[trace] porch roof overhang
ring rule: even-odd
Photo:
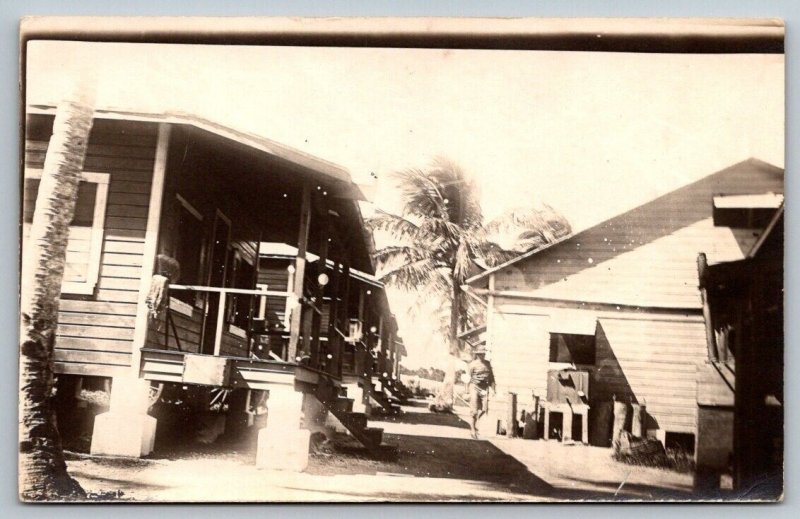
[[[282,259],[290,260],[296,258],[298,250],[297,247],[285,243],[271,242],[261,242],[259,249],[259,256],[263,258]],[[349,275],[353,278],[382,290],[384,289],[384,284],[373,275],[351,267]],[[307,252],[306,256],[309,262],[315,262],[319,260],[319,256],[311,252]],[[335,263],[329,259],[326,262],[327,266],[332,267]]]
[[[305,174],[330,181],[337,186],[335,196],[356,201],[366,201],[367,199],[360,187],[354,183],[348,170],[342,166],[255,134],[231,128],[196,115],[180,112],[168,112],[161,114],[111,109],[95,109],[95,118],[185,125],[191,126],[230,141],[240,144],[286,163],[299,174]],[[29,105],[27,109],[28,113],[55,114],[57,107],[52,105]]]
[[[403,357],[407,356],[408,355],[407,350],[402,339],[395,339],[394,343],[396,347],[396,352],[398,356]]]
[[[738,282],[742,280],[750,280],[753,270],[755,262],[771,253],[770,257],[774,266],[769,268],[782,268],[784,229],[784,205],[782,201],[777,210],[770,221],[767,227],[743,259],[709,265],[706,274],[705,283],[711,292],[718,292],[723,291],[730,287],[731,282]],[[763,261],[760,268],[764,267]]]

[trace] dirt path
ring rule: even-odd
[[[373,420],[373,426],[384,427],[387,441],[399,446],[398,457],[393,460],[374,460],[366,456],[363,450],[346,445],[329,446],[311,455],[308,471],[299,474],[255,469],[253,445],[186,446],[182,449],[156,453],[151,459],[129,460],[76,456],[68,462],[70,471],[87,490],[105,497],[145,501],[234,501],[321,502],[344,501],[542,501],[573,499],[686,499],[691,497],[691,476],[659,470],[627,466],[611,460],[609,450],[583,446],[566,446],[555,442],[497,439],[471,440],[466,423],[457,416],[432,414],[422,407],[406,407],[404,415]]]

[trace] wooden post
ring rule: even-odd
[[[390,321],[390,324],[387,330],[387,349],[386,347],[387,355],[386,362],[384,367],[389,379],[393,376],[394,353],[395,349],[394,338],[394,325],[393,321]]]
[[[311,192],[309,184],[305,182],[303,186],[301,208],[300,223],[298,237],[298,246],[292,290],[294,301],[290,321],[290,336],[288,348],[288,357],[291,362],[296,358],[300,333],[302,308],[300,302],[303,296],[303,289],[311,216]]]
[[[486,319],[486,342],[485,347],[488,354],[487,359],[491,361],[492,357],[493,344],[492,335],[495,307],[495,296],[493,295],[495,291],[495,275],[493,272],[489,277],[488,286],[490,293],[487,298]]]
[[[166,123],[160,123],[158,131],[157,144],[149,202],[142,261],[141,276],[137,301],[133,343],[131,350],[131,375],[138,377],[141,366],[141,349],[146,343],[148,323],[148,310],[146,302],[150,289],[152,275],[154,271],[158,245],[164,191],[165,185],[171,126]]]
[[[400,380],[400,360],[401,356],[398,351],[398,340],[399,339],[395,338],[393,343],[395,348],[394,355],[394,372],[396,376],[398,381]]]
[[[302,353],[301,357],[309,355],[310,351],[310,339],[312,335],[313,319],[314,310],[310,306],[304,305],[302,308],[302,324],[301,328],[302,340],[302,344],[300,345],[299,352]]]
[[[339,371],[338,367],[340,363],[342,339],[337,332],[337,325],[339,313],[339,303],[341,279],[340,275],[339,264],[334,262],[332,274],[330,282],[330,289],[331,297],[329,305],[329,315],[327,335],[328,337],[327,356],[330,356],[325,361],[326,367],[326,371],[333,376],[339,376]]]
[[[637,403],[631,403],[632,412],[631,433],[633,437],[639,438],[643,438],[642,430],[643,432],[642,413],[642,406]]]
[[[225,310],[227,295],[224,290],[219,292],[218,297],[218,312],[216,322],[213,356],[219,356],[221,351],[221,346],[225,315]]]
[[[287,330],[291,330],[291,322],[295,300],[294,297],[287,297],[285,302],[284,313],[284,325]],[[294,294],[294,282],[296,274],[296,264],[290,264],[287,268],[287,292]]]
[[[247,297],[249,300],[248,311],[247,328],[246,332],[247,336],[247,357],[250,358],[253,352],[254,345],[253,327],[253,323],[255,312],[255,308],[258,303],[258,298],[251,295]],[[257,288],[260,263],[260,253],[261,235],[260,231],[258,239],[255,243],[255,247],[254,266],[252,278],[250,281],[250,287]]]
[[[512,438],[517,437],[517,394],[515,393],[509,392],[508,411],[507,419],[506,432],[507,437]]]
[[[314,304],[319,312],[312,310],[312,318],[310,348],[311,365],[317,368],[321,367],[322,361],[320,357],[321,327],[322,316],[321,313],[324,309],[324,302],[325,286],[319,283],[319,276],[326,273],[327,267],[327,260],[329,248],[330,224],[326,214],[321,223],[322,234],[320,240],[317,279],[314,280],[315,291],[314,292]],[[304,343],[309,345],[309,342],[304,338]]]
[[[589,443],[589,408],[584,408],[582,418],[582,431],[581,442],[586,445],[590,444]]]
[[[614,417],[612,433],[612,446],[617,450],[619,443],[619,437],[624,428],[627,417],[627,403],[615,400],[614,401]]]
[[[572,432],[573,428],[573,420],[574,414],[572,406],[568,403],[564,406],[562,416],[563,416],[562,423],[562,441],[566,442],[571,441],[573,436]]]
[[[697,259],[699,285],[699,289],[701,298],[703,315],[705,323],[706,336],[709,359],[713,361],[719,360],[717,353],[716,340],[706,287],[708,267],[705,253],[699,253]]]
[[[543,429],[543,436],[544,440],[549,440],[550,426],[550,411],[548,406],[543,406],[543,420],[544,424]]]
[[[385,333],[384,320],[382,314],[378,321],[378,329],[377,333],[378,341],[378,363],[379,377],[381,377],[385,371]]]
[[[342,278],[344,286],[342,296],[342,302],[340,309],[342,328],[343,332],[347,332],[349,325],[349,306],[350,284],[350,277],[349,264],[346,259],[342,269]],[[338,361],[338,372],[341,377],[342,372],[343,356],[344,358],[343,350],[345,346],[343,339],[340,343],[341,346]],[[357,372],[355,372],[357,376],[361,375]],[[355,365],[355,357],[353,361]]]

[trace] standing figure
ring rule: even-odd
[[[474,439],[478,439],[477,422],[488,411],[489,401],[489,389],[491,389],[493,394],[496,392],[494,374],[490,362],[485,359],[486,350],[482,344],[473,349],[474,360],[469,364],[467,371],[469,378],[468,389],[470,400],[471,422],[470,421],[471,434]]]

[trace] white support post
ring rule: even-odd
[[[311,191],[308,182],[303,185],[299,233],[298,238],[298,248],[292,288],[293,297],[290,321],[290,337],[288,349],[288,357],[291,362],[296,357],[300,334],[302,307],[300,301],[303,296],[303,289],[311,216]]]
[[[256,459],[256,466],[262,468],[300,472],[307,468],[310,444],[310,431],[306,429],[301,429],[301,421],[304,395],[300,392],[296,392],[292,385],[276,386],[270,388],[267,403],[268,410],[266,427],[259,431]]]
[[[219,356],[221,351],[222,336],[224,324],[226,300],[227,299],[225,291],[220,291],[219,293],[218,312],[216,322],[214,349],[214,356]]]
[[[141,349],[145,344],[147,334],[148,318],[148,310],[146,302],[150,290],[151,280],[154,268],[158,244],[167,162],[169,141],[171,126],[166,123],[161,123],[159,127],[149,203],[145,235],[144,251],[142,258],[141,281],[140,281],[133,341],[131,353],[131,375],[138,377],[140,369]]]
[[[148,381],[130,376],[114,377],[112,384],[110,404],[110,410],[97,416],[95,420],[90,451],[92,455],[107,455],[139,458],[153,451],[156,428],[156,419],[146,414],[150,404],[150,385]]]

